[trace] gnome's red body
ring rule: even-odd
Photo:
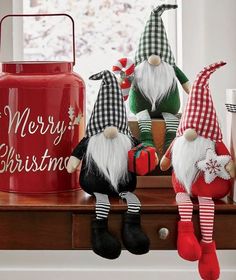
[[[216,69],[224,65],[224,62],[219,62],[204,68],[197,77],[188,99],[187,105],[181,119],[177,132],[177,136],[168,149],[162,159],[160,164],[161,170],[167,170],[172,163],[173,167],[172,180],[173,187],[176,193],[176,199],[180,216],[180,220],[178,224],[178,232],[177,247],[179,255],[183,258],[190,261],[199,260],[199,272],[203,280],[215,280],[219,278],[220,270],[216,252],[215,242],[213,241],[214,209],[214,203],[213,199],[221,199],[229,193],[231,185],[230,178],[232,175],[229,171],[229,166],[232,162],[227,149],[222,140],[222,135],[217,118],[209,90],[209,77]],[[193,204],[190,197],[198,197],[199,205],[200,226],[202,238],[200,245],[195,236],[192,220]]]
[[[218,177],[213,181],[210,183],[206,183],[204,177],[203,172],[200,172],[197,178],[192,184],[191,189],[191,193],[193,197],[201,196],[206,197],[210,197],[214,199],[220,199],[224,197],[229,193],[231,186],[231,182],[228,180],[223,179]],[[175,191],[175,193],[179,193],[186,192],[186,190],[183,184],[179,182],[177,178],[176,177],[174,170],[172,173],[172,184]],[[230,154],[223,142],[216,142],[215,145],[215,151],[217,155],[230,155]],[[166,153],[165,156],[171,160],[171,149],[174,143],[174,141],[173,140],[172,144]]]

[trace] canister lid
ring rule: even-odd
[[[28,61],[30,62],[24,61],[25,62],[18,61],[14,61],[12,62],[2,62],[2,72],[8,73],[21,74],[51,74],[56,74],[72,72],[73,66],[73,62],[67,62],[45,61]]]

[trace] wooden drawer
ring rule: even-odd
[[[178,215],[172,214],[142,214],[142,226],[150,240],[150,249],[155,250],[165,250],[176,249],[177,227]],[[236,249],[236,215],[225,215],[217,214],[215,221],[215,234],[214,238],[216,241],[218,249]],[[73,214],[72,245],[73,249],[90,249],[91,245],[90,240],[91,236],[90,229],[92,215],[87,215]],[[121,240],[121,219],[122,215],[118,214],[111,214],[109,217],[109,228],[111,232]],[[200,240],[200,232],[199,228],[198,215],[194,215],[194,222],[196,234]],[[168,236],[164,240],[160,233],[161,229],[168,229]]]
[[[43,249],[53,250],[58,249],[64,250],[67,249],[71,249],[71,235],[72,237],[71,228],[72,221],[70,212],[58,212],[36,211],[9,211],[9,212],[0,212],[0,248],[5,250],[14,249],[34,250]]]
[[[174,249],[176,241],[176,228],[177,216],[175,215],[163,214],[165,215],[149,214],[142,214],[142,225],[143,229],[146,233],[150,239],[151,245],[151,249]],[[90,227],[92,216],[88,215],[79,215],[75,214],[73,217],[73,231],[72,245],[74,249],[87,249],[91,248],[90,239],[91,238]],[[122,215],[116,214],[111,214],[109,217],[109,226],[110,232],[117,236],[121,241],[121,235]],[[168,228],[169,232],[168,238],[164,240],[159,238],[159,230],[162,228]]]
[[[95,199],[82,191],[64,193],[48,195],[40,195],[34,196],[0,192],[0,249],[23,249],[27,250],[36,249],[60,250],[73,249],[91,249],[90,237],[91,222],[94,212],[95,204]],[[155,188],[156,183],[164,186],[170,184],[170,178],[159,176],[158,180],[152,179],[149,183],[152,188],[138,188],[135,192],[142,204],[142,226],[149,237],[151,241],[151,249],[176,249],[178,211],[175,199],[175,195],[172,188]],[[215,235],[214,237],[217,243],[217,248],[222,249],[236,249],[236,203],[226,198],[216,202]],[[126,211],[127,207],[126,203],[118,198],[111,198],[111,214],[109,217],[109,227],[111,232],[120,238],[122,213]],[[199,230],[198,203],[194,199],[194,219],[196,234],[200,239]],[[159,230],[166,227],[169,231],[169,236],[165,239],[161,239],[159,235]]]

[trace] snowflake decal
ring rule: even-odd
[[[218,175],[216,174],[221,170],[222,166],[221,164],[217,162],[217,160],[210,159],[209,162],[206,162],[206,170],[209,171],[210,174]]]
[[[197,162],[197,166],[200,171],[203,171],[204,175],[205,182],[209,184],[210,183],[217,177],[219,177],[226,180],[230,179],[230,174],[226,171],[225,167],[227,163],[231,160],[231,157],[227,155],[222,155],[218,156],[212,149],[208,149],[206,154],[206,158],[204,160]]]

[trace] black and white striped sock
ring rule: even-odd
[[[110,203],[107,195],[99,193],[94,193],[94,194],[96,198],[96,204],[95,209],[96,215],[96,219],[107,219],[110,209]]]
[[[125,200],[126,200],[128,207],[128,211],[126,212],[131,213],[138,213],[140,212],[141,204],[139,200],[136,195],[130,192],[123,192],[125,193],[120,193],[120,197]]]

